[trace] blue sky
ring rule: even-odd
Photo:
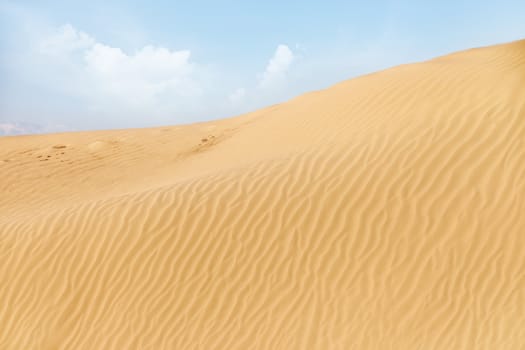
[[[85,1],[0,1],[0,133],[34,132],[137,127],[195,122],[234,115],[284,101],[303,92],[325,88],[339,81],[399,64],[423,60],[458,50],[525,38],[525,1],[387,1],[363,2],[341,1]]]

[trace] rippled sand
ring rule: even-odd
[[[0,349],[525,349],[525,40],[504,45],[465,51],[418,64],[404,65],[341,83],[241,117],[185,126],[0,138]]]

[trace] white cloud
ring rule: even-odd
[[[151,119],[157,118],[157,123],[167,121],[170,114],[188,109],[191,98],[197,98],[202,92],[205,76],[198,71],[201,67],[191,61],[191,52],[187,50],[174,51],[164,47],[148,45],[132,53],[124,52],[121,48],[115,47],[99,42],[87,34],[68,24],[58,29],[51,35],[40,40],[37,46],[37,51],[47,66],[47,78],[40,80],[51,82],[49,88],[54,89],[83,100],[90,111],[126,115],[135,114],[141,118],[148,114]]]
[[[109,96],[116,97],[133,104],[148,102],[152,103],[157,102],[161,95],[167,92],[173,97],[180,96],[191,96],[198,93],[198,87],[192,76],[195,65],[189,61],[191,54],[189,50],[177,51],[171,51],[163,47],[146,46],[132,55],[127,55],[120,49],[97,43],[86,52],[84,57],[86,70],[97,80],[101,92]]]
[[[282,84],[285,80],[287,71],[288,71],[295,57],[293,53],[290,48],[286,45],[281,44],[277,48],[273,56],[270,60],[260,80],[260,87],[265,88],[269,88],[278,85]]]
[[[55,34],[41,40],[39,47],[41,52],[52,55],[60,55],[69,54],[77,50],[83,50],[91,48],[95,44],[95,40],[87,34],[77,30],[69,24],[66,24],[58,29]]]

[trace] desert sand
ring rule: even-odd
[[[0,137],[0,349],[525,349],[525,40],[507,44],[464,51],[420,63],[404,65],[361,77],[239,117],[185,126],[8,137]]]

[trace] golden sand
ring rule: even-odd
[[[0,138],[0,349],[525,349],[525,41],[457,53],[418,64],[404,65],[341,83],[326,90],[306,94],[288,102],[235,118],[184,126]]]

